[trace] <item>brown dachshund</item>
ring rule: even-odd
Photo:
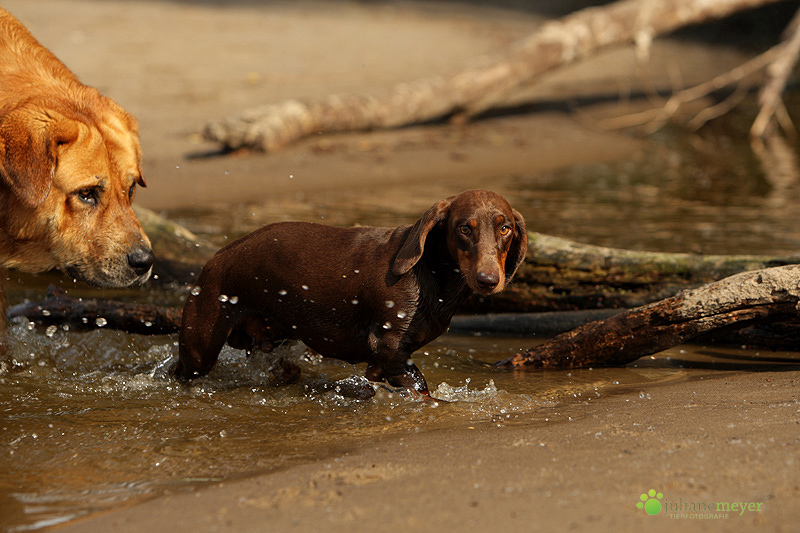
[[[350,362],[368,362],[366,378],[427,393],[427,383],[409,356],[445,332],[456,309],[474,291],[487,296],[502,291],[526,256],[528,239],[524,219],[503,197],[490,191],[470,190],[436,203],[414,225],[395,228],[363,227],[342,228],[310,223],[290,222],[268,225],[222,248],[201,271],[195,288],[185,304],[179,340],[179,359],[172,372],[177,378],[186,380],[207,374],[214,366],[225,341],[237,348],[270,350],[283,340],[298,339],[320,354]]]
[[[140,165],[141,154],[136,119],[93,88],[84,85],[51,53],[35,40],[26,28],[8,12],[0,8],[0,338],[5,327],[5,302],[2,285],[5,267],[34,272],[60,267],[68,276],[99,286],[118,287],[144,282],[149,277],[154,259],[150,243],[132,209],[131,203],[137,185],[144,186]]]

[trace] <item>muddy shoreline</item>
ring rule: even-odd
[[[798,403],[795,399],[800,372],[725,374],[726,375],[599,398],[566,407],[554,421],[501,427],[491,423],[372,440],[340,455],[246,480],[227,482],[197,492],[167,496],[131,508],[91,517],[60,529],[64,531],[161,531],[168,523],[170,531],[263,531],[264,526],[273,531],[369,531],[378,528],[480,531],[498,528],[512,532],[563,529],[614,531],[674,531],[677,526],[689,531],[739,531],[755,528],[771,531],[790,531],[799,514],[794,504],[799,496],[797,454]],[[744,502],[762,502],[761,512],[692,513],[684,502]],[[635,506],[651,488],[663,494],[661,513],[652,517]]]

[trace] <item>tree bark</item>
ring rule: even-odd
[[[698,255],[691,254],[632,251],[583,244],[561,238],[529,231],[529,248],[525,262],[506,291],[491,298],[475,296],[463,307],[463,312],[514,312],[519,313],[606,308],[631,308],[673,295],[685,288],[695,287],[739,272],[777,266],[800,263],[800,257]],[[200,239],[184,228],[146,209],[137,207],[136,213],[152,243],[156,257],[155,274],[157,284],[192,284],[204,265],[216,251],[216,247]]]
[[[536,347],[515,355],[496,364],[506,367],[530,369],[587,367],[592,366],[619,366],[709,333],[744,327],[754,322],[763,323],[797,319],[800,300],[800,265],[789,265],[738,274],[648,305],[621,313],[606,320],[596,321],[559,335]]]
[[[170,283],[179,283],[184,284],[193,282],[206,262],[213,256],[217,248],[199,238],[187,229],[163,217],[148,209],[134,205],[134,211],[144,230],[151,242],[156,258],[154,269],[154,278],[159,284]]]
[[[800,263],[800,256],[781,257],[744,255],[740,256],[631,251],[583,244],[557,237],[529,232],[529,246],[526,260],[504,292],[490,298],[474,295],[462,310],[466,312],[521,313],[606,308],[633,308],[674,295],[683,289],[697,287],[740,272]]]
[[[206,125],[205,134],[207,139],[220,143],[225,150],[252,148],[271,152],[314,133],[364,130],[395,127],[431,121],[454,115],[470,117],[502,104],[510,93],[551,69],[581,60],[605,47],[635,42],[646,45],[655,37],[685,26],[725,17],[738,11],[783,0],[622,0],[608,5],[587,8],[542,25],[536,32],[514,44],[504,53],[478,60],[471,66],[448,76],[438,76],[397,85],[385,95],[342,95],[307,101],[293,100],[246,110],[241,115]]]
[[[181,309],[147,304],[137,304],[108,300],[86,299],[75,299],[67,296],[56,287],[50,286],[45,301],[20,304],[9,309],[8,314],[9,318],[24,317],[34,322],[44,325],[67,325],[72,329],[83,330],[101,328],[121,330],[132,333],[151,335],[169,334],[179,330],[181,319]]]

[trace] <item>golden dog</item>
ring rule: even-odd
[[[145,186],[141,173],[137,120],[93,88],[84,85],[50,52],[36,41],[26,28],[8,12],[0,8],[0,332],[5,329],[4,267],[33,272],[58,267],[69,276],[96,286],[119,287],[147,281],[154,261],[150,243],[131,207],[136,185]]]

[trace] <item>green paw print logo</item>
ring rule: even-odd
[[[642,500],[636,504],[638,509],[643,509],[650,515],[656,515],[661,512],[662,506],[660,499],[663,498],[663,494],[652,489],[647,493],[641,494],[640,499]]]

